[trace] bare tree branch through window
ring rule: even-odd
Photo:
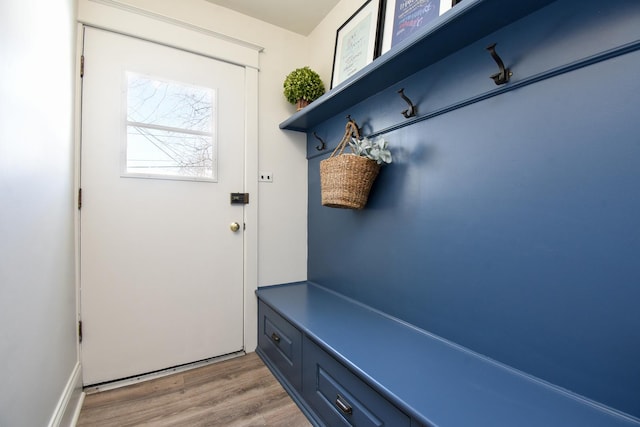
[[[127,73],[127,132],[126,173],[135,175],[181,177],[189,179],[216,180],[215,136],[216,132],[216,94],[215,90],[181,83],[173,82],[132,73]]]

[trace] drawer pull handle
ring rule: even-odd
[[[279,343],[281,339],[274,331],[271,336],[271,338],[275,343]]]
[[[353,413],[352,408],[348,403],[344,402],[343,398],[339,395],[337,395],[335,403],[338,408],[344,413],[350,415]]]

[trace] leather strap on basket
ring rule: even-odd
[[[357,126],[353,120],[349,120],[346,125],[345,130],[345,134],[340,142],[335,148],[330,157],[343,154],[343,153],[349,142],[352,137],[355,137],[356,139],[360,139],[359,131]]]

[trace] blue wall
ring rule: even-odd
[[[314,130],[329,142],[329,149],[319,154],[315,137],[308,137],[309,171],[309,279],[368,304],[492,358],[633,416],[640,417],[640,103],[640,1],[628,0],[614,2],[562,0],[504,28],[323,123]],[[392,147],[395,162],[381,171],[365,211],[352,211],[320,207],[319,161],[326,158],[343,133],[346,114],[351,114],[367,134],[375,134],[405,121],[400,112],[407,107],[395,92],[400,88],[418,105],[419,116],[430,118],[383,134]],[[497,88],[489,77],[498,69],[484,47],[497,41],[497,50],[514,74],[510,83]]]

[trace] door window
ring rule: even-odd
[[[202,180],[217,181],[216,134],[216,93],[214,89],[165,80],[161,78],[146,76],[127,71],[126,78],[126,146],[123,164],[123,176],[151,178]]]

